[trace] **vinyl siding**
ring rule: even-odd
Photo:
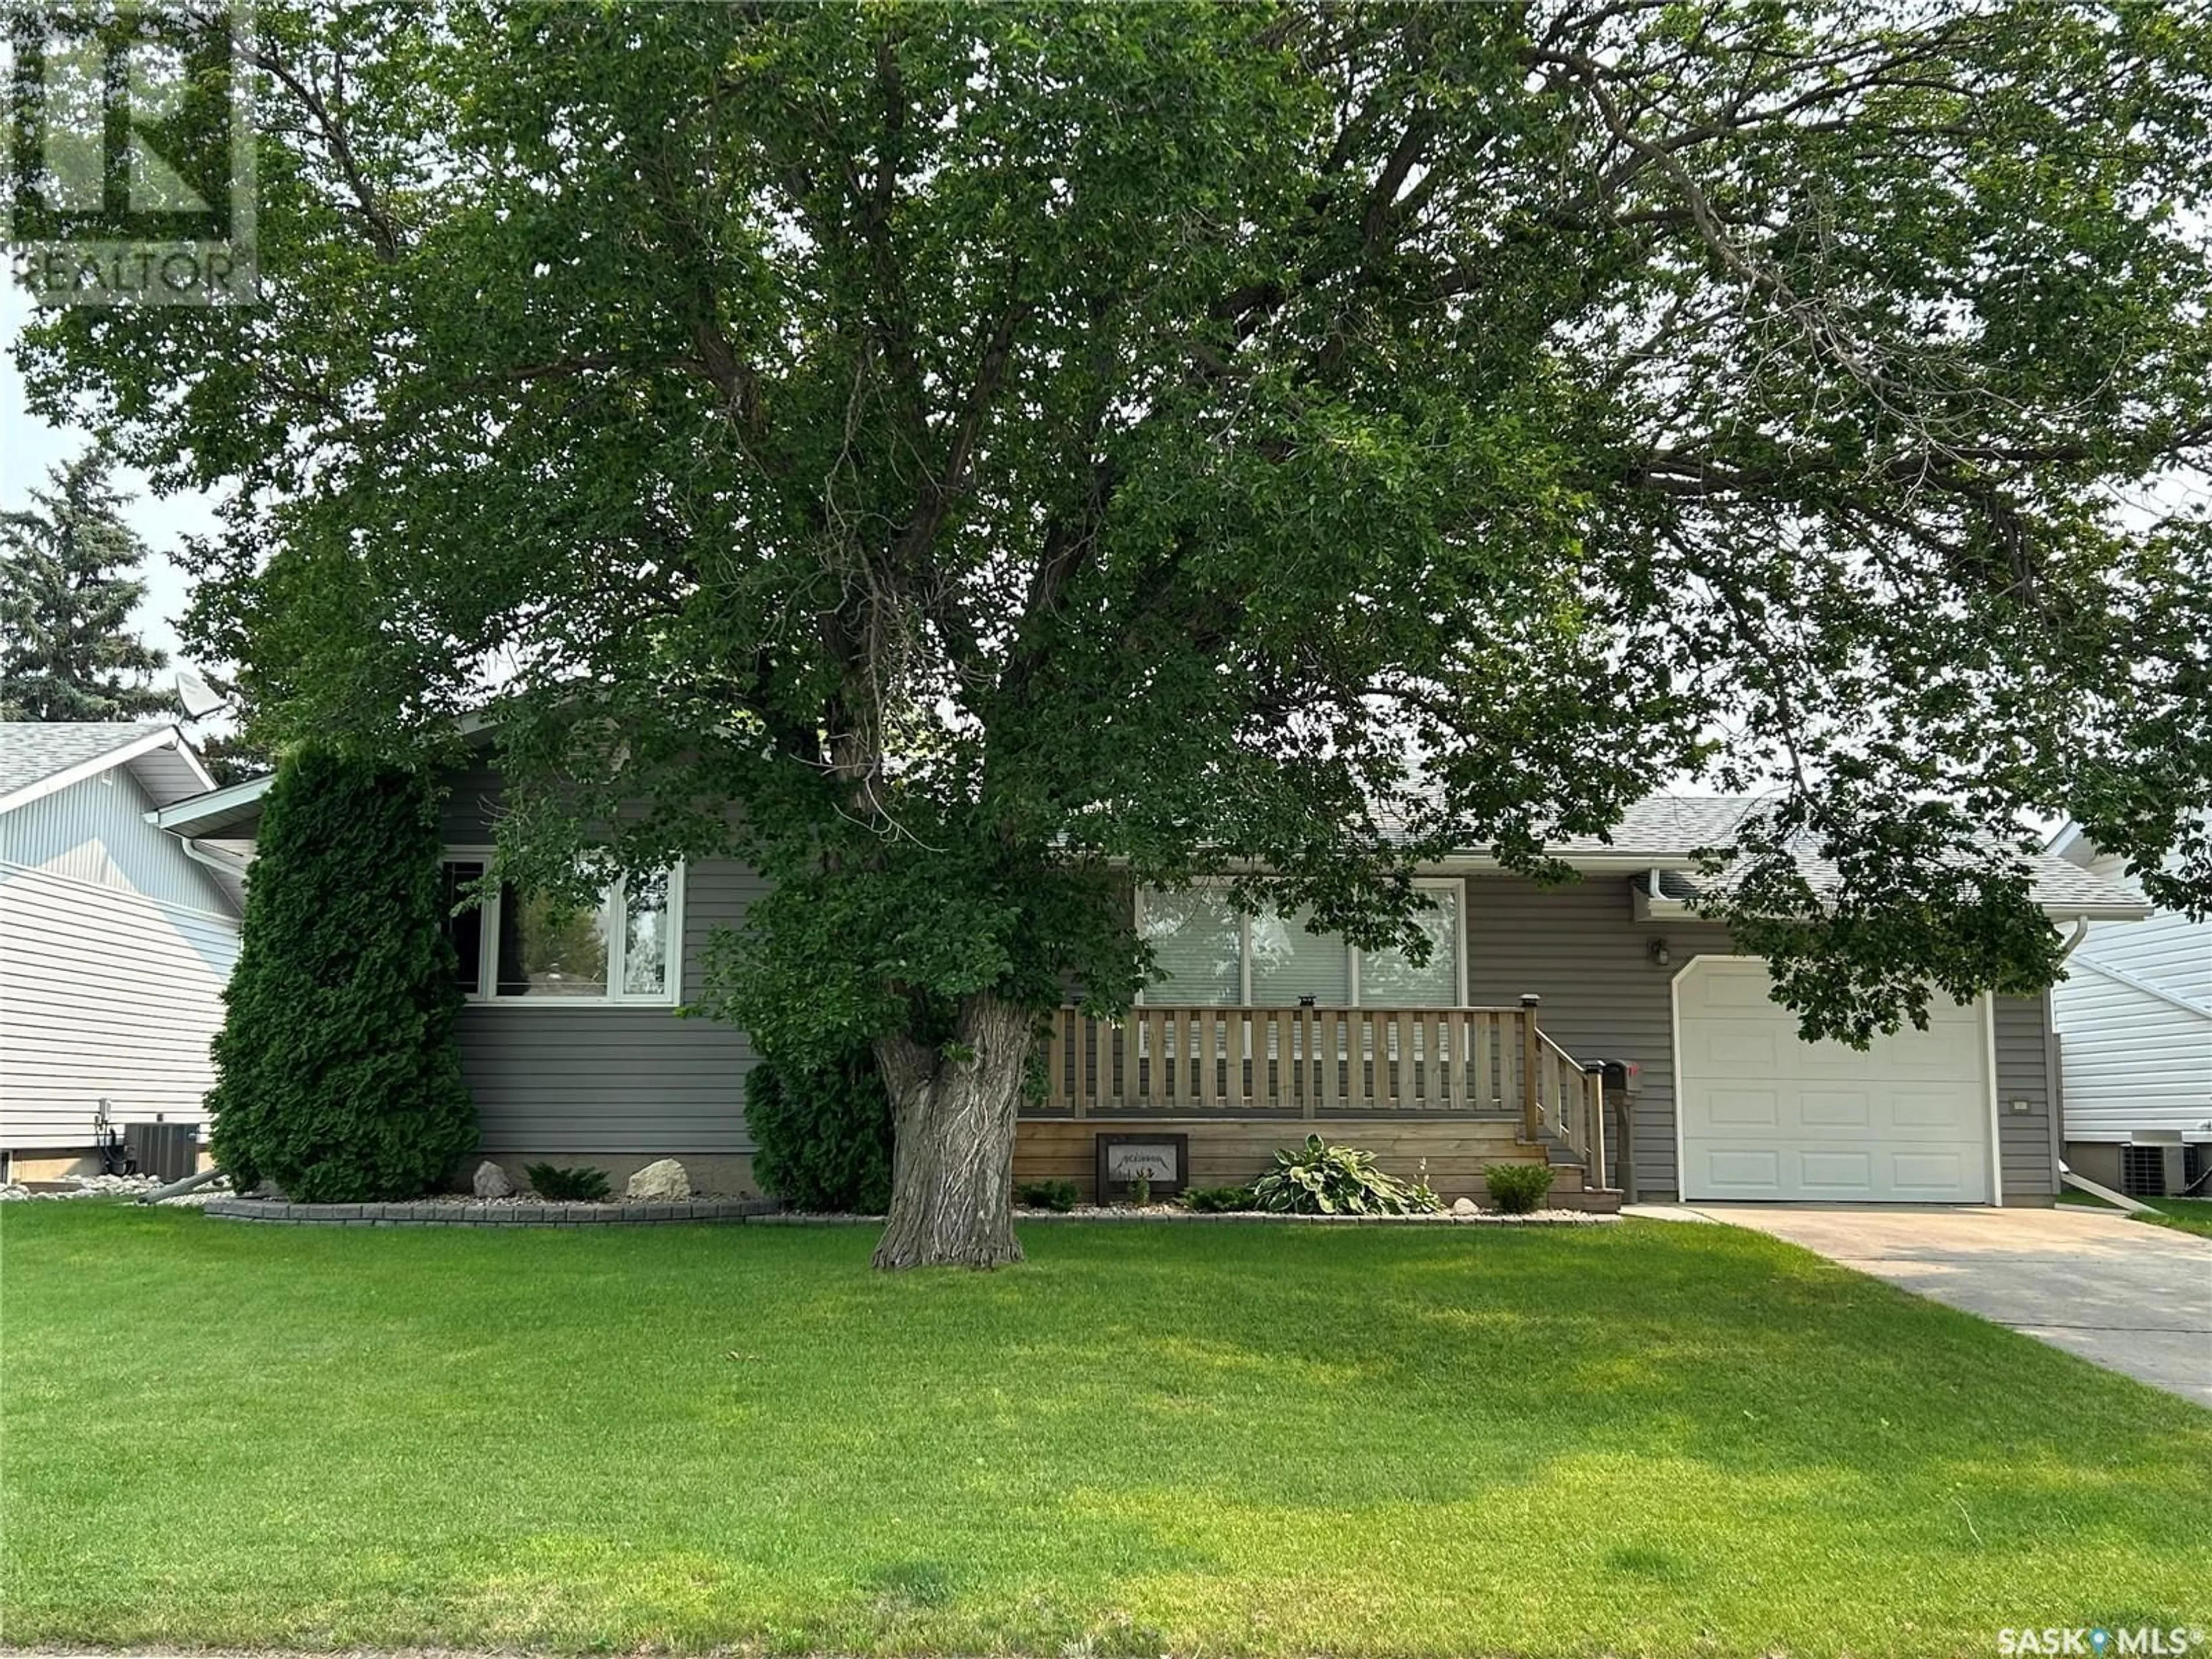
[[[1735,953],[1725,928],[1680,917],[1636,921],[1626,878],[1595,877],[1549,890],[1516,878],[1483,877],[1468,881],[1468,1000],[1476,1006],[1511,1006],[1527,991],[1541,996],[1540,1021],[1547,1031],[1578,1060],[1622,1060],[1641,1066],[1640,1088],[1631,1127],[1639,1195],[1656,1200],[1678,1192],[1672,1018],[1674,977],[1697,955]],[[2033,1199],[2055,1191],[2051,1089],[2048,1074],[2045,1015],[2039,1000],[1998,999],[1994,1024],[1999,1099],[2030,1101],[2030,1113],[2000,1116],[1999,1146],[2005,1198]],[[1663,969],[1649,960],[1650,940],[1665,938],[1672,961]]]
[[[1539,1018],[1546,1031],[1578,1060],[1622,1060],[1641,1066],[1640,1091],[1632,1123],[1635,1171],[1641,1196],[1657,1199],[1677,1191],[1672,1025],[1672,977],[1698,953],[1729,953],[1729,934],[1717,925],[1676,918],[1637,922],[1626,878],[1595,878],[1548,890],[1517,878],[1482,877],[1468,881],[1468,1000],[1476,1006],[1514,1006],[1521,994],[1533,992],[1543,998]],[[1649,960],[1649,941],[1666,939],[1672,964],[1663,969]]]
[[[2064,1127],[2069,1139],[2124,1139],[2136,1131],[2181,1132],[2193,1139],[2212,1134],[2212,924],[2166,913],[2141,922],[2093,924],[2069,963],[2069,976],[2053,993],[2054,1020],[2063,1038]],[[2126,880],[2120,860],[2103,855],[2087,867],[2106,879]],[[2194,1012],[2141,988],[2154,986],[2204,1012]]]
[[[238,953],[238,918],[213,874],[186,859],[178,842],[143,821],[150,803],[128,772],[119,768],[0,817],[0,1145],[16,1152],[88,1146],[97,1100],[107,1097],[118,1121],[204,1121],[204,1097],[213,1080],[207,1048],[222,1019],[220,994]]]
[[[1999,997],[1995,1000],[1994,1034],[2002,1202],[2008,1204],[2051,1199],[2057,1194],[2055,1096],[2050,1069],[2050,1026],[2046,999]],[[2029,1103],[2027,1113],[2014,1113],[2013,1104],[2022,1100]]]
[[[478,1111],[483,1150],[489,1154],[743,1155],[754,1149],[744,1120],[744,1079],[756,1059],[744,1034],[724,1023],[653,1007],[471,1005],[459,1018],[459,1041],[464,1070]],[[684,871],[683,995],[690,996],[702,982],[704,951],[715,928],[739,925],[750,902],[766,890],[758,875],[732,860],[694,861]],[[495,774],[478,767],[453,774],[441,817],[441,832],[447,845],[481,845],[491,842],[501,794]]]

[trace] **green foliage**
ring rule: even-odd
[[[1273,1167],[1253,1183],[1253,1206],[1264,1212],[1308,1214],[1407,1214],[1436,1209],[1435,1197],[1377,1169],[1372,1154],[1341,1145],[1329,1146],[1317,1134],[1310,1134],[1300,1150],[1281,1149],[1275,1153]]]
[[[1504,1164],[1494,1164],[1485,1166],[1486,1183],[1492,1200],[1498,1210],[1512,1214],[1531,1213],[1540,1208],[1554,1182],[1556,1173],[1547,1163]]]
[[[893,1165],[890,1108],[872,1056],[862,1048],[827,1065],[803,1066],[763,1057],[746,1077],[746,1120],[755,1141],[754,1173],[762,1188],[803,1211],[880,1213],[889,1206]]]
[[[296,1200],[316,1202],[406,1200],[437,1189],[477,1140],[476,1115],[461,1073],[454,1030],[462,1000],[443,914],[437,807],[428,780],[310,745],[287,757],[266,796],[236,967],[224,994],[227,1018],[212,1047],[217,1081],[209,1097],[215,1154],[243,1188],[271,1181]]]
[[[1152,1183],[1149,1176],[1139,1173],[1125,1182],[1125,1197],[1129,1205],[1140,1207],[1150,1205],[1152,1199]]]
[[[620,860],[741,851],[780,884],[717,954],[707,1003],[810,1066],[873,1038],[942,1047],[975,999],[1125,1005],[1148,964],[1115,893],[1235,866],[1248,896],[1310,908],[1319,927],[1423,951],[1411,872],[1446,853],[1485,848],[1525,872],[1661,781],[1784,780],[1775,825],[1844,875],[1833,915],[1759,873],[1715,908],[1756,926],[1811,1028],[1856,1037],[1912,1015],[1923,992],[2045,983],[2056,958],[2017,867],[2031,821],[2072,815],[2174,903],[2212,903],[2212,728],[2202,719],[2212,624],[2212,521],[2169,481],[2210,464],[2212,15],[2191,6],[1888,8],[1848,1],[1685,6],[316,6],[261,5],[263,301],[250,309],[63,307],[27,329],[21,355],[35,407],[118,420],[134,460],[185,483],[241,484],[203,566],[187,635],[213,659],[237,660],[260,737],[338,731],[398,752],[460,707],[495,702],[513,806],[502,850],[546,868],[624,800]],[[1942,794],[1958,810],[1892,837],[1897,805]]]
[[[1194,1212],[1206,1213],[1221,1213],[1252,1211],[1260,1207],[1253,1189],[1246,1185],[1188,1188],[1182,1196],[1185,1206]]]
[[[605,1170],[587,1166],[560,1167],[542,1162],[526,1165],[526,1175],[532,1189],[541,1197],[549,1200],[597,1202],[609,1198],[611,1189],[610,1178]]]
[[[1073,1182],[1058,1179],[1018,1184],[1015,1191],[1016,1200],[1024,1206],[1044,1209],[1063,1213],[1073,1211],[1079,1201],[1079,1190]]]
[[[131,615],[147,592],[136,574],[149,550],[122,514],[128,498],[112,487],[114,455],[106,443],[95,443],[76,458],[51,468],[49,488],[31,490],[32,509],[0,513],[0,720],[100,721],[175,712],[172,697],[147,683],[167,661],[165,653],[146,646],[131,627]]]

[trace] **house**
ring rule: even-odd
[[[105,1103],[113,1125],[202,1125],[204,1096],[212,1081],[208,1045],[223,1018],[220,994],[237,957],[242,894],[238,865],[147,822],[148,812],[210,790],[214,781],[174,726],[106,723],[0,723],[0,1152],[9,1179],[39,1180],[100,1170],[95,1122]],[[189,1138],[133,1133],[142,1149],[166,1142],[165,1158],[190,1157]]]
[[[2104,1185],[2148,1197],[2176,1193],[2203,1180],[2212,1164],[2212,922],[2164,911],[2135,925],[2090,924],[2068,958],[2068,976],[2053,992],[2055,1023],[2062,1042],[2065,1121],[2063,1153],[2070,1169]],[[2126,880],[2124,860],[2102,851],[2077,825],[2068,824],[2051,841],[2051,854],[2106,882]]]
[[[1018,1125],[1017,1179],[1066,1178],[1091,1191],[1109,1162],[1167,1158],[1194,1185],[1249,1180],[1275,1148],[1316,1132],[1374,1149],[1396,1173],[1425,1175],[1443,1196],[1480,1195],[1487,1163],[1550,1160],[1568,1201],[1656,1199],[2040,1204],[2057,1194],[2059,1127],[2048,1000],[2000,997],[1936,1009],[1929,1030],[1881,1037],[1868,1052],[1798,1039],[1794,1016],[1770,1000],[1764,967],[1735,953],[1725,929],[1688,914],[1699,848],[1726,841],[1749,800],[1656,796],[1635,810],[1610,838],[1560,848],[1583,879],[1547,890],[1472,855],[1425,871],[1436,950],[1424,965],[1305,930],[1294,917],[1241,916],[1212,890],[1134,895],[1135,919],[1165,972],[1126,1021],[1106,1026],[1062,1009],[1045,1048],[1046,1089]],[[742,1085],[754,1057],[743,1033],[707,1020],[675,1018],[714,929],[740,923],[762,878],[730,860],[703,860],[604,896],[597,927],[564,926],[513,889],[453,921],[465,995],[459,1042],[488,1154],[514,1169],[535,1158],[599,1164],[618,1179],[655,1158],[680,1157],[704,1190],[744,1193],[752,1186]],[[501,805],[501,782],[486,759],[455,770],[444,793],[445,858],[453,891],[482,875]],[[2042,859],[2038,890],[2055,923],[2125,921],[2146,914],[2139,896],[2062,859]],[[252,837],[264,780],[165,806],[153,821],[176,836]]]

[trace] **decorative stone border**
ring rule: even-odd
[[[696,1200],[686,1201],[599,1203],[563,1202],[404,1202],[350,1204],[313,1204],[224,1197],[206,1203],[204,1213],[221,1218],[267,1224],[337,1226],[400,1226],[430,1225],[568,1227],[601,1224],[626,1225],[694,1222],[741,1222],[776,1214],[783,1206],[775,1200]]]

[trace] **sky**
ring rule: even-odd
[[[44,483],[51,466],[77,453],[91,438],[84,428],[52,427],[29,413],[14,356],[16,340],[33,310],[27,299],[10,282],[0,282],[0,509],[27,508],[29,489]],[[155,499],[143,474],[118,468],[116,485],[134,496],[125,512],[152,551],[142,572],[149,587],[135,620],[147,642],[176,655],[181,645],[174,625],[188,599],[185,578],[171,556],[186,534],[210,532],[216,524],[210,499],[194,495]]]

